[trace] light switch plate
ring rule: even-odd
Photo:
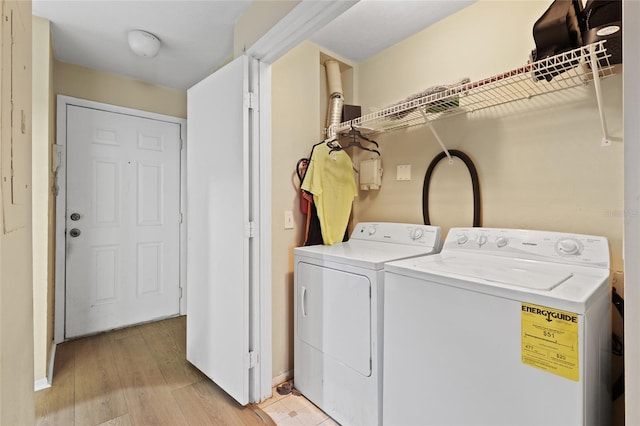
[[[284,214],[284,229],[293,229],[294,227],[294,223],[293,212],[291,211],[285,211]]]

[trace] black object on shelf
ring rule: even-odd
[[[537,48],[531,52],[532,61],[537,61],[574,49],[583,45],[580,18],[582,10],[582,4],[580,0],[555,0],[545,12],[535,23],[533,29],[533,36]],[[556,75],[577,66],[578,61],[573,61],[568,63],[564,63],[552,72],[539,73],[534,69],[534,74],[538,80],[545,79],[549,81]]]
[[[341,122],[345,122],[361,117],[361,106],[355,105],[350,105],[344,104],[346,105],[343,105]]]
[[[584,45],[604,40],[606,40],[605,47],[609,56],[609,64],[618,64],[622,63],[622,0],[588,0],[581,14],[580,24],[582,31],[582,37]]]

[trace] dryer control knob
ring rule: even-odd
[[[574,240],[570,239],[563,239],[559,241],[557,245],[558,249],[561,254],[570,255],[575,255],[580,253],[580,246],[578,242]]]
[[[487,243],[488,238],[486,235],[480,234],[482,235],[478,235],[476,239],[476,242],[480,248],[482,246],[486,243]]]
[[[416,228],[412,230],[410,236],[412,240],[418,240],[422,237],[424,233],[423,229],[419,228]]]
[[[497,237],[496,240],[496,245],[498,248],[502,248],[508,245],[508,239],[505,237]]]
[[[368,229],[368,234],[371,235],[375,234],[376,232],[376,227],[372,226]]]
[[[465,244],[468,240],[468,238],[466,234],[462,234],[457,236],[457,242],[460,246],[461,245]]]

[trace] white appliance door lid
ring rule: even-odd
[[[512,259],[507,261],[489,262],[485,259],[471,258],[443,257],[436,260],[431,260],[425,270],[446,274],[486,280],[492,282],[530,289],[545,291],[549,291],[561,284],[573,276],[573,273],[568,271],[566,267],[552,264],[541,264]]]
[[[386,262],[431,254],[435,251],[432,247],[428,247],[372,241],[349,240],[349,241],[332,245],[319,245],[298,247],[293,250],[295,254],[306,256],[327,261],[331,261],[371,270],[382,270]]]

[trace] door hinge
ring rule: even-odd
[[[246,355],[245,360],[245,365],[246,365],[248,369],[253,368],[258,365],[259,358],[258,353],[254,351],[251,351]]]
[[[183,149],[183,141],[181,138],[179,141],[179,150],[182,151]]]
[[[182,224],[184,219],[183,213],[181,211],[179,218],[179,223]]]
[[[244,96],[244,106],[249,109],[256,109],[257,107],[257,97],[255,93],[253,92],[246,92]]]
[[[182,299],[183,297],[183,290],[182,286],[179,286],[179,299]]]
[[[248,238],[254,238],[255,236],[255,222],[251,221],[252,222],[248,222],[245,226],[245,237]]]

